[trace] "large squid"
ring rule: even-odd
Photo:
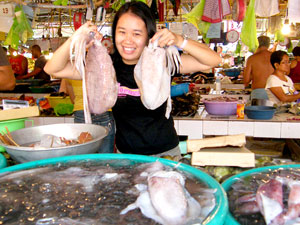
[[[117,99],[118,91],[118,84],[117,84],[115,72],[111,58],[108,53],[106,48],[102,45],[100,40],[95,37],[95,33],[88,28],[89,24],[82,25],[72,38],[70,49],[70,56],[71,58],[74,49],[75,61],[75,66],[82,78],[82,83],[83,97],[85,121],[87,123],[92,123],[90,113],[100,114],[105,112],[112,107],[113,107]],[[86,46],[93,40],[91,47],[90,46],[86,57]]]
[[[167,109],[165,115],[168,119],[170,114],[172,105],[171,104],[170,92],[171,82],[171,75],[172,75],[179,71],[179,67],[181,63],[180,56],[177,49],[173,46],[162,48],[158,46],[158,39],[154,43],[150,42],[148,46],[144,48],[141,56],[134,70],[134,77],[141,94],[141,99],[144,106],[148,109],[154,110],[163,104],[167,99]]]

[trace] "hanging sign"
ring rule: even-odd
[[[75,12],[74,15],[73,20],[73,24],[76,31],[83,23],[83,13],[81,12]]]
[[[12,4],[0,4],[0,16],[11,17],[15,16],[14,15],[14,5]]]

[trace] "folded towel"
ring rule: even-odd
[[[290,21],[290,22],[299,23],[300,21],[300,16],[299,11],[300,13],[300,7],[299,0],[289,0],[288,5],[288,17]]]
[[[255,9],[256,15],[257,15],[261,17],[270,17],[279,13],[280,12],[278,6],[279,8],[278,1],[279,0],[256,0],[255,3]]]

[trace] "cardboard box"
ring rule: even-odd
[[[201,149],[200,151],[192,153],[191,163],[192,165],[203,166],[226,166],[249,167],[254,167],[255,165],[255,154],[244,147],[223,147],[219,148],[209,148]]]
[[[15,119],[31,117],[38,116],[40,115],[40,112],[38,106],[31,106],[31,107],[16,109],[1,110],[0,113],[0,121]]]

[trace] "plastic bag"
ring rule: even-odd
[[[206,43],[209,43],[209,39],[205,37],[207,36],[206,35],[211,24],[211,23],[203,21],[202,22],[202,17],[205,4],[205,0],[201,0],[189,13],[183,15],[183,17],[187,19],[187,22],[192,23],[198,30],[201,35],[202,33],[203,39]]]
[[[10,30],[4,43],[4,45],[10,45],[13,47],[11,48],[17,49],[19,44],[19,40],[20,40],[24,43],[26,43],[28,38],[32,37],[33,36],[33,32],[27,18],[26,17],[23,11],[22,7],[15,7],[15,16],[13,24]]]
[[[75,105],[71,104],[60,103],[58,104],[54,107],[54,111],[56,115],[57,116],[64,115],[68,115],[73,113],[74,106]]]
[[[241,41],[247,46],[248,46],[250,51],[253,52],[255,51],[258,46],[257,34],[256,27],[256,20],[254,4],[255,4],[255,0],[250,0],[250,2],[247,8],[244,20],[243,19],[243,24],[241,34]]]

